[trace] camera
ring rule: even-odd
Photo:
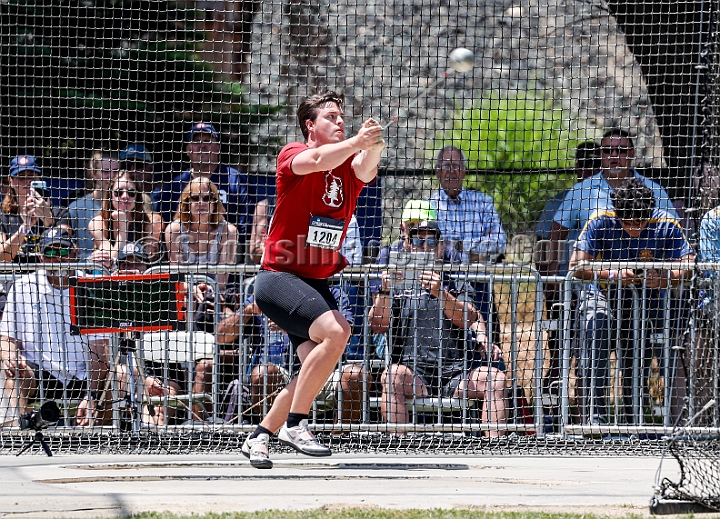
[[[434,251],[415,251],[411,252],[401,251],[391,251],[389,261],[390,265],[403,271],[403,280],[395,286],[397,290],[414,290],[419,289],[418,275],[422,271],[430,271],[434,269],[436,260]]]
[[[20,415],[19,424],[21,430],[32,429],[39,431],[46,428],[50,425],[58,422],[60,415],[60,411],[55,401],[48,401],[41,405],[41,409]]]

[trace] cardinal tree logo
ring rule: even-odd
[[[332,169],[326,173],[325,182],[325,192],[322,199],[325,204],[330,207],[336,208],[341,206],[344,200],[343,195],[343,191],[342,178],[333,174]]]

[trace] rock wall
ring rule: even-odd
[[[254,23],[249,86],[252,102],[287,105],[284,115],[261,130],[259,138],[276,137],[283,142],[302,139],[294,116],[298,103],[311,92],[326,87],[345,94],[348,135],[355,132],[363,120],[371,116],[384,122],[401,113],[399,122],[387,129],[388,148],[382,164],[390,170],[431,168],[439,133],[452,127],[457,108],[469,108],[487,92],[499,93],[532,90],[543,92],[570,120],[567,125],[581,138],[598,139],[608,127],[620,126],[635,135],[638,167],[662,167],[662,143],[642,73],[606,4],[597,0],[504,0],[437,2],[426,0],[392,0],[363,3],[352,0],[287,1],[271,0],[260,4]],[[426,197],[431,181],[401,177],[384,179],[385,236],[396,234],[397,217],[404,201],[412,197]],[[475,67],[465,74],[452,73],[426,96],[409,105],[410,100],[448,70],[447,55],[455,47],[468,47],[476,53]],[[259,157],[255,167],[260,171],[274,172],[275,156]]]
[[[470,106],[486,92],[542,91],[571,117],[571,124],[582,137],[598,138],[606,128],[619,125],[637,136],[638,166],[662,166],[662,144],[642,73],[605,3],[597,1],[527,0],[507,0],[436,2],[413,0],[361,3],[349,0],[311,2],[270,0],[260,4],[255,17],[248,88],[253,102],[284,103],[288,106],[284,117],[261,131],[287,141],[301,138],[293,115],[300,99],[324,86],[346,94],[349,132],[353,132],[367,116],[386,121],[398,114],[404,115],[397,124],[387,130],[389,146],[384,163],[390,168],[411,169],[429,167],[437,132],[450,128],[456,108]],[[455,47],[468,47],[476,53],[476,68],[464,74],[452,73],[425,97],[408,106],[409,100],[447,70],[447,54]],[[259,170],[272,170],[272,160],[259,160]]]

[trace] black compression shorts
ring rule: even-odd
[[[326,279],[315,279],[303,278],[290,273],[259,270],[254,285],[255,301],[262,312],[271,320],[288,333],[290,340],[295,347],[310,339],[309,334],[309,328],[318,317],[330,310],[338,310],[338,305],[332,293]]]

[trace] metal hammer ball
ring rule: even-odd
[[[451,68],[457,72],[466,72],[472,69],[474,65],[474,61],[475,57],[473,52],[469,49],[460,47],[462,48],[457,48],[451,51],[449,55],[449,64]]]

